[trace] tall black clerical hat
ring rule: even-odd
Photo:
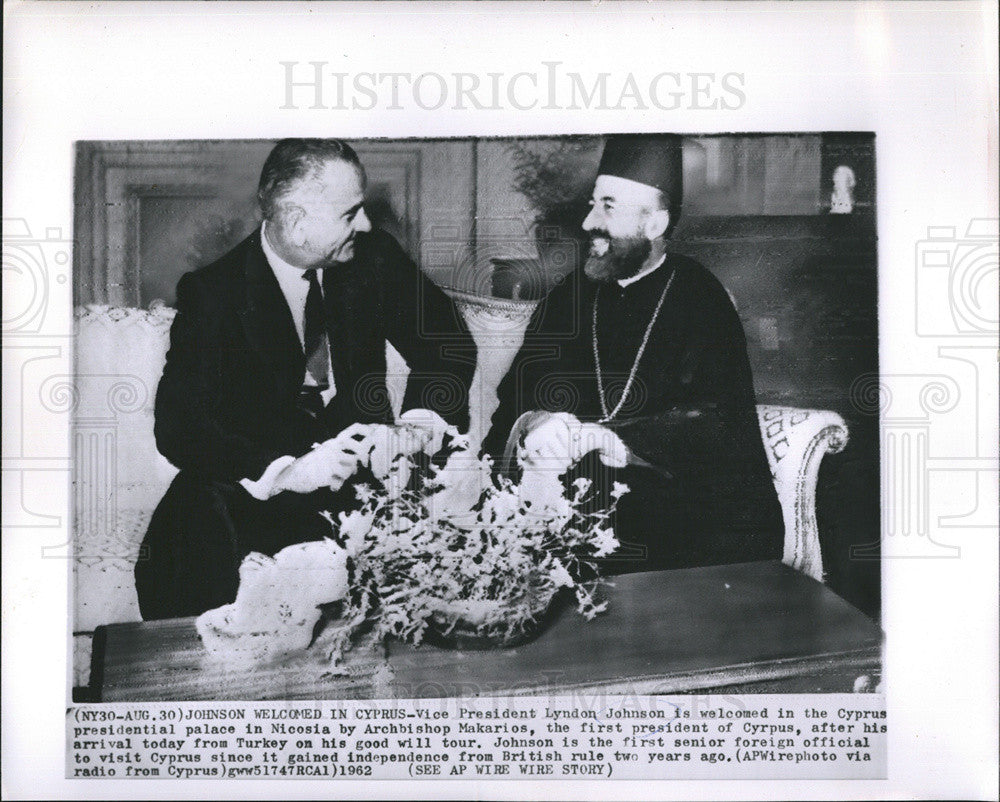
[[[667,199],[671,210],[676,214],[683,196],[682,136],[666,134],[654,135],[612,135],[607,138],[597,175],[617,176],[654,187],[662,192]]]

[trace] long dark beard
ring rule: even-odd
[[[599,256],[592,253],[588,256],[584,269],[587,276],[592,280],[608,283],[632,277],[639,272],[652,251],[652,241],[642,236],[609,238],[609,250],[603,255]]]

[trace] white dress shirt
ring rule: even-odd
[[[299,341],[304,345],[305,306],[310,283],[303,279],[303,270],[287,263],[276,253],[266,238],[266,222],[261,226],[261,243],[263,251],[285,297],[292,315]],[[399,416],[399,423],[429,431],[432,435],[427,448],[432,449],[428,453],[436,452],[441,447],[444,434],[451,428],[438,413],[423,408],[409,410]],[[285,455],[274,460],[265,470],[259,479],[243,478],[240,483],[250,495],[259,500],[267,500],[276,493],[274,486],[278,475],[296,460],[292,455]],[[336,393],[331,363],[328,367],[330,387],[321,394],[325,405]],[[316,384],[307,369],[303,383]],[[323,270],[317,268],[317,277],[322,288]],[[471,453],[475,453],[476,447],[470,446]]]
[[[283,260],[274,250],[266,238],[266,221],[261,228],[261,244],[266,258],[277,280],[291,312],[293,320],[300,343],[304,346],[304,327],[305,307],[310,284],[304,277],[304,270],[296,267]],[[327,351],[327,374],[329,382],[329,388],[321,393],[324,406],[336,395],[336,391],[329,351]],[[306,369],[303,384],[315,386],[316,381]],[[316,273],[322,292],[323,276],[323,268],[317,268]]]
[[[304,347],[304,328],[305,306],[310,284],[304,278],[304,270],[288,263],[276,253],[266,237],[266,221],[261,225],[261,245],[266,258],[276,278],[290,310],[300,343]],[[239,482],[252,496],[260,500],[265,500],[272,495],[272,488],[275,480],[282,470],[294,461],[294,457],[287,455],[277,459],[270,464],[259,479],[244,478]],[[337,394],[328,348],[327,352],[329,388],[320,393],[324,406]],[[303,384],[315,386],[316,382],[307,369],[303,378]],[[315,270],[322,292],[323,268]]]

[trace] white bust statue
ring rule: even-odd
[[[839,165],[834,171],[832,176],[833,188],[830,211],[831,214],[850,214],[853,210],[853,190],[856,185],[856,180],[854,172],[849,166]]]

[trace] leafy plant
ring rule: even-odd
[[[575,595],[578,613],[589,619],[603,611],[608,603],[596,600],[595,593],[602,581],[594,560],[611,554],[619,545],[609,521],[626,486],[616,485],[610,509],[586,511],[592,498],[590,480],[577,479],[568,498],[556,476],[526,474],[519,484],[493,473],[490,458],[476,459],[461,451],[442,469],[435,468],[417,490],[389,479],[383,488],[357,487],[361,508],[330,522],[353,563],[352,591],[342,613],[350,629],[372,624],[376,637],[393,637],[419,644],[431,626],[445,635],[456,629],[502,644],[526,632],[563,588]]]
[[[549,146],[531,146],[518,142],[510,145],[514,168],[513,188],[527,198],[542,217],[557,210],[586,203],[592,188],[596,163],[595,154],[601,143],[601,137],[574,137],[557,140]]]

